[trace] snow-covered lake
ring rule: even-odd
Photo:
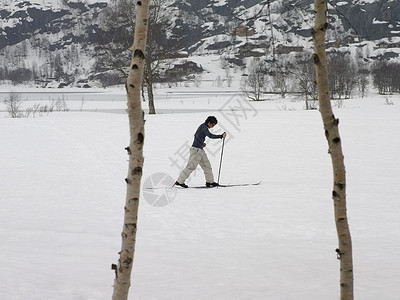
[[[333,215],[331,166],[319,111],[304,111],[304,103],[298,99],[273,97],[271,101],[246,103],[235,90],[177,88],[157,90],[156,106],[162,113],[146,116],[145,159],[143,181],[162,173],[175,180],[186,161],[194,132],[208,115],[214,115],[220,120],[213,133],[228,132],[221,171],[221,183],[263,182],[257,186],[210,189],[171,189],[146,190],[141,198],[135,259],[130,294],[132,299],[247,300],[269,299],[278,300],[339,300],[339,262],[336,257],[337,240]],[[65,97],[71,112],[55,112],[35,118],[11,119],[4,112],[4,104],[0,102],[0,238],[0,299],[13,300],[103,300],[111,298],[114,273],[109,266],[117,261],[120,248],[125,196],[125,179],[128,167],[125,148],[129,141],[127,116],[122,113],[96,113],[89,110],[123,112],[126,106],[124,90],[108,90],[35,92],[21,89],[24,105]],[[355,299],[366,300],[399,300],[400,260],[398,253],[400,249],[400,156],[400,95],[388,96],[389,106],[384,96],[371,95],[365,99],[346,100],[333,110],[339,119],[347,174],[348,215],[353,242]],[[222,143],[218,141],[208,141],[208,156],[217,175]],[[199,168],[186,183],[190,186],[204,185],[203,172]],[[149,193],[166,197],[170,203],[162,207],[151,205]]]

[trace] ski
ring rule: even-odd
[[[220,184],[219,186],[213,187],[208,187],[204,185],[205,186],[200,186],[188,187],[190,188],[194,188],[199,189],[203,188],[208,189],[212,188],[225,187],[234,187],[245,186],[258,185],[262,182],[260,180],[259,182],[253,183],[248,183],[234,184],[230,184],[224,185]]]
[[[206,185],[202,186],[190,186],[187,188],[198,189],[209,189],[219,187],[232,187],[247,186],[258,185],[262,182],[260,180],[259,182],[253,183],[249,183],[233,184],[221,185],[214,187],[207,187]],[[169,187],[167,186],[161,187],[157,186],[153,187],[147,187],[144,189],[164,189],[177,188],[185,190],[183,189],[186,189],[179,186],[174,185],[174,186]]]

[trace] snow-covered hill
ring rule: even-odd
[[[166,31],[164,35],[180,50],[192,56],[202,56],[210,54],[220,55],[237,66],[244,68],[249,57],[261,57],[267,61],[274,59],[280,61],[304,51],[311,50],[312,44],[310,30],[313,25],[312,0],[284,0],[258,1],[224,0],[186,0],[163,2],[163,11]],[[101,26],[101,12],[109,5],[109,1],[45,0],[24,1],[20,0],[3,0],[0,9],[0,80],[7,74],[18,69],[22,71],[13,76],[20,79],[29,76],[39,83],[51,80],[70,82],[85,81],[102,70],[96,69],[96,47],[107,34]],[[400,3],[396,1],[377,0],[359,1],[344,1],[334,0],[329,2],[329,29],[327,33],[328,51],[345,53],[364,58],[368,61],[379,59],[397,59],[400,53]]]

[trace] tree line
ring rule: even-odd
[[[77,44],[68,45],[61,51],[52,51],[50,46],[51,44],[47,38],[43,37],[33,37],[28,40],[25,40],[17,45],[6,47],[0,50],[0,81],[8,81],[15,85],[38,81],[49,81],[54,80],[57,82],[63,82],[68,84],[74,82],[78,76],[85,72],[84,67],[81,45]],[[28,61],[27,57],[31,58],[31,61]]]
[[[267,62],[261,58],[253,58],[250,62],[247,67],[246,73],[241,83],[241,88],[248,98],[255,101],[268,100],[268,93],[280,93],[284,98],[287,93],[298,93],[303,95],[306,101],[306,108],[309,109],[317,108],[311,104],[317,99],[317,91],[315,81],[315,70],[313,64],[311,53],[305,53],[298,56],[293,60],[287,60]],[[362,59],[354,60],[349,54],[329,53],[327,56],[327,65],[329,72],[328,78],[329,82],[329,91],[331,99],[351,99],[356,93],[360,97],[365,98],[368,92],[368,87],[372,85],[381,94],[400,93],[400,63],[381,60],[371,63],[367,63]]]

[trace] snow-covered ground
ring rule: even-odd
[[[331,166],[319,111],[305,111],[303,101],[278,98],[263,102],[245,102],[233,89],[228,93],[213,87],[197,89],[180,87],[175,89],[158,89],[156,106],[162,114],[146,116],[145,161],[143,181],[165,175],[174,181],[185,162],[195,129],[209,115],[215,115],[219,121],[213,132],[227,131],[221,175],[221,183],[263,182],[257,186],[210,189],[171,189],[145,190],[140,203],[138,231],[131,291],[131,299],[187,299],[194,300],[213,299],[330,300],[339,299],[339,262],[336,258],[337,239],[333,215]],[[73,112],[55,112],[36,118],[12,119],[0,114],[0,300],[23,300],[103,300],[111,298],[114,273],[109,266],[117,261],[120,248],[127,167],[128,121],[123,111],[125,105],[123,91],[103,91],[50,94],[43,91],[34,94],[28,89],[22,98],[46,101],[64,97]],[[371,95],[368,99],[347,100],[333,110],[339,119],[347,172],[348,215],[353,242],[355,286],[355,300],[399,300],[400,264],[400,218],[400,156],[400,97]],[[217,174],[221,148],[221,140],[208,142],[208,155]],[[205,184],[200,168],[187,183],[192,186]],[[171,203],[163,206],[151,205],[153,196]]]

